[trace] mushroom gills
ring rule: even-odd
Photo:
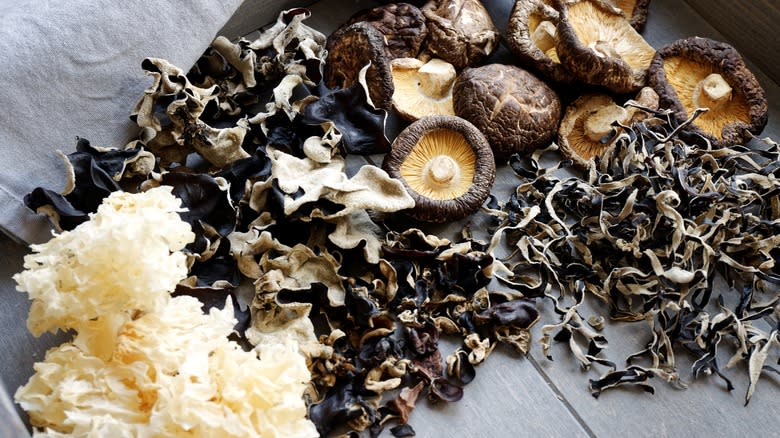
[[[716,138],[721,138],[724,127],[729,124],[739,121],[747,124],[751,122],[749,105],[741,93],[735,92],[720,74],[715,66],[678,56],[665,59],[663,66],[664,72],[668,82],[674,90],[685,112],[690,115],[698,108],[710,108],[707,112],[701,114],[694,123],[704,132]]]
[[[408,120],[416,120],[424,116],[441,115],[455,115],[452,100],[452,89],[457,73],[453,65],[441,59],[433,58],[426,62],[413,58],[399,58],[392,61],[391,65],[394,88],[394,93],[392,98],[393,104],[401,116]]]
[[[406,181],[409,186],[421,195],[438,200],[454,199],[467,193],[474,180],[476,163],[476,155],[464,136],[458,132],[441,129],[437,129],[423,135],[413,150],[402,163],[399,170],[401,175]]]
[[[627,19],[624,23],[616,22],[615,17],[597,7],[589,1],[581,1],[568,6],[568,14],[570,23],[583,45],[593,49],[599,57],[619,58],[626,62],[633,69],[645,69],[649,66],[656,50],[651,46],[629,25]]]

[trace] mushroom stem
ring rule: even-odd
[[[446,155],[439,155],[432,158],[425,166],[423,170],[425,179],[431,186],[438,187],[445,187],[456,181],[459,173],[459,167],[456,161],[452,158]]]
[[[708,108],[712,110],[716,109],[731,99],[732,93],[732,88],[720,74],[714,73],[709,75],[698,83],[695,87],[692,100],[695,106],[699,108]]]
[[[428,96],[435,98],[443,98],[449,95],[449,91],[457,75],[454,66],[447,62],[437,58],[433,58],[419,68],[418,73],[419,82],[418,85],[421,92]]]
[[[605,136],[610,135],[613,129],[612,124],[616,121],[624,124],[630,117],[629,112],[623,107],[613,103],[613,104],[600,108],[588,116],[584,124],[584,133],[590,139],[595,142],[602,140]]]
[[[532,41],[541,51],[546,52],[555,47],[556,33],[556,25],[550,21],[545,20],[539,23],[535,30],[533,32],[531,37]]]
[[[620,54],[616,51],[615,47],[606,41],[599,40],[588,45],[596,54],[598,56],[602,58],[622,58]]]

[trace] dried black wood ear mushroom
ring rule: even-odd
[[[389,153],[385,157],[382,167],[392,177],[400,180],[415,202],[414,208],[409,211],[410,216],[423,221],[438,222],[453,221],[464,217],[479,209],[490,193],[495,177],[495,165],[493,155],[486,139],[476,127],[464,119],[453,116],[432,116],[422,118],[405,128],[396,138]]]
[[[427,34],[427,30],[425,17],[418,7],[408,3],[391,3],[359,11],[349,18],[346,23],[334,32],[334,34],[341,32],[349,26],[358,22],[364,22],[370,24],[385,36],[387,56],[391,59],[407,57],[417,57]]]
[[[518,59],[519,63],[538,72],[543,76],[557,82],[565,83],[571,81],[571,76],[560,62],[556,47],[558,12],[543,0],[528,0],[526,1],[516,1],[511,11],[504,39],[509,49]]]
[[[459,69],[469,66],[480,65],[498,47],[499,39],[499,34],[487,10],[479,0],[430,0],[421,9],[427,20],[428,35],[425,48],[435,56],[449,62]]]
[[[580,96],[568,106],[558,129],[558,143],[562,155],[580,167],[587,168],[594,163],[593,159],[602,157],[607,150],[613,146],[621,127],[629,124],[634,120],[644,117],[646,113],[635,106],[625,105],[618,105],[608,94],[588,93]],[[658,96],[650,87],[644,87],[633,102],[645,108],[658,109]]]
[[[764,90],[754,75],[745,64],[739,52],[727,43],[699,37],[680,39],[658,50],[649,70],[649,84],[659,94],[661,106],[673,111],[677,123],[681,123],[689,118],[697,108],[708,108],[706,112],[698,116],[688,128],[712,141],[715,146],[725,146],[744,143],[762,132],[768,120],[768,105]]]
[[[474,124],[486,137],[494,153],[497,163],[504,163],[514,153],[523,153],[546,145],[553,139],[561,114],[561,104],[557,93],[543,81],[531,73],[516,66],[499,64],[489,64],[481,67],[465,69],[456,80],[453,91],[455,113]]]
[[[452,90],[457,74],[453,65],[438,58],[433,58],[425,62],[416,58],[398,58],[391,61],[391,66],[394,86],[393,105],[399,115],[405,119],[413,121],[425,116],[442,115],[455,115],[453,104]]]
[[[647,20],[650,0],[614,0],[615,5],[623,12],[632,27],[639,32],[643,30]]]
[[[655,51],[630,24],[621,11],[607,3],[595,0],[585,0],[573,3],[563,0],[555,0],[555,6],[559,14],[556,44],[557,53],[562,64],[578,81],[591,85],[604,87],[616,93],[627,93],[636,91],[645,85],[648,67],[653,58]]]
[[[392,102],[393,84],[389,61],[385,51],[385,39],[381,32],[371,25],[364,22],[359,22],[349,26],[342,31],[329,37],[327,43],[328,56],[325,66],[324,81],[329,88],[346,88],[360,81],[360,70],[369,65],[365,78],[371,102],[377,108],[389,109]]]

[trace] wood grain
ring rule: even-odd
[[[723,0],[685,0],[701,17],[717,29],[723,35],[724,39],[735,47],[776,82],[780,82],[780,62],[778,62],[778,49],[780,49],[780,34],[776,30],[777,25],[780,21],[780,3],[776,0],[757,0],[745,1]]]

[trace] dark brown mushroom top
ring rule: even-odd
[[[559,97],[553,89],[533,74],[517,66],[498,64],[490,64],[480,67],[465,69],[456,79],[453,90],[455,114],[470,121],[481,130],[488,140],[498,163],[503,164],[514,153],[522,153],[547,145],[555,134],[562,111]]]
[[[489,144],[480,131],[468,121],[455,116],[431,116],[421,118],[407,127],[396,137],[391,150],[385,157],[382,167],[390,176],[401,181],[409,194],[415,201],[415,207],[408,213],[420,221],[441,222],[458,220],[478,210],[489,195],[495,178],[495,163]]]
[[[391,3],[384,5],[359,11],[352,16],[347,22],[334,32],[335,35],[353,24],[359,22],[365,22],[373,26],[385,36],[387,54],[390,59],[409,57],[417,57],[427,34],[426,20],[419,8],[408,3]]]
[[[768,120],[768,105],[764,90],[754,75],[747,67],[738,51],[726,43],[699,37],[692,37],[676,41],[658,51],[649,69],[649,85],[659,94],[661,107],[672,110],[678,123],[687,120],[697,108],[709,108],[706,112],[700,115],[689,128],[706,137],[716,146],[724,146],[748,142],[754,135],[760,134]]]
[[[426,45],[426,49],[434,55],[452,64],[459,70],[467,66],[475,66],[480,64],[498,47],[499,39],[499,34],[488,12],[479,0],[430,0],[421,9],[427,21],[428,35]]]
[[[602,86],[615,93],[624,93],[635,92],[645,85],[647,69],[654,55],[655,51],[630,24],[620,10],[603,1],[593,0],[584,0],[573,3],[563,0],[555,0],[554,6],[559,13],[556,44],[557,53],[562,64],[578,81],[591,85]]]
[[[512,8],[507,26],[505,40],[510,51],[517,57],[520,64],[537,71],[544,77],[554,81],[566,83],[570,81],[571,76],[561,64],[556,51],[556,28],[559,16],[556,10],[542,0],[529,0],[525,1],[517,1]]]
[[[643,30],[647,20],[650,0],[614,0],[615,5],[622,11],[629,20],[630,25],[639,32]]]
[[[558,130],[558,143],[562,155],[579,167],[588,168],[595,163],[594,159],[603,157],[606,152],[613,146],[624,126],[629,125],[635,121],[646,117],[647,113],[632,105],[618,105],[610,95],[596,93],[588,93],[580,96],[567,107]],[[658,96],[650,87],[644,87],[637,96],[633,103],[643,108],[658,109]]]
[[[366,79],[369,95],[374,106],[379,108],[390,109],[392,102],[393,84],[390,64],[386,54],[384,36],[373,26],[365,22],[358,22],[347,27],[337,34],[332,34],[327,41],[328,57],[325,64],[324,73],[324,80],[326,85],[331,88],[346,88],[358,82],[361,69],[370,64],[366,73]]]

